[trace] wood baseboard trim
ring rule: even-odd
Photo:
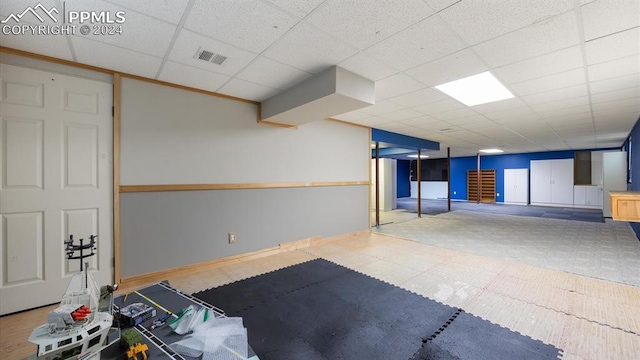
[[[178,184],[156,185],[126,185],[120,186],[120,193],[133,192],[151,192],[174,191],[218,190],[251,189],[293,188],[306,187],[320,187],[343,186],[370,185],[370,181],[337,181],[335,182],[301,182],[279,183],[248,183],[226,184]]]

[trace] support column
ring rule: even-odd
[[[375,160],[376,168],[375,176],[376,180],[375,179],[376,184],[375,188],[376,210],[376,222],[375,226],[378,227],[380,226],[380,178],[379,159],[380,151],[379,147],[379,143],[380,142],[376,141],[376,156]]]
[[[451,162],[450,151],[450,147],[447,147],[447,187],[448,211],[451,211]]]
[[[477,201],[478,205],[480,203],[481,193],[481,182],[480,163],[480,153],[477,153]]]
[[[417,183],[417,211],[418,217],[421,217],[421,153],[420,149],[418,149],[417,154],[417,167],[416,165],[417,173],[417,177],[416,175]]]

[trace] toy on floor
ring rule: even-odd
[[[141,343],[142,339],[142,335],[136,330],[132,328],[123,331],[120,336],[120,345],[124,348],[128,348],[127,353],[127,359],[138,360],[137,354],[141,354],[143,360],[147,359],[148,346]]]
[[[166,314],[160,318],[154,321],[153,322],[150,328],[152,330],[156,328],[158,328],[164,325],[169,317],[172,315],[168,313]]]
[[[139,354],[141,354],[142,358],[141,360],[147,360],[148,358],[148,346],[145,344],[137,343],[134,345],[130,346],[129,350],[127,352],[127,359],[134,360],[139,360],[137,356]]]

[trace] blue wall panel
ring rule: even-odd
[[[628,186],[628,190],[633,191],[640,191],[640,118],[634,126],[630,134],[631,140],[631,178],[632,182]],[[635,233],[638,238],[640,238],[640,223],[634,222],[630,224]],[[629,146],[628,145],[628,138],[625,145]]]
[[[410,196],[410,160],[397,160],[397,198],[406,197]]]
[[[487,170],[491,169],[496,170],[496,193],[500,193],[496,198],[497,202],[504,202],[504,169],[525,168],[529,169],[531,160],[561,159],[574,158],[574,150],[570,151],[560,151],[518,154],[492,155],[481,155],[481,170]],[[452,199],[456,199],[467,200],[467,170],[476,170],[477,166],[477,161],[476,157],[451,158],[451,187]],[[638,137],[640,140],[640,133]]]

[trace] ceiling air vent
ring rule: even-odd
[[[211,51],[205,50],[200,47],[199,47],[195,55],[194,54],[194,59],[196,59],[211,63],[218,65],[222,65],[227,59],[227,57],[223,55],[215,53]]]

